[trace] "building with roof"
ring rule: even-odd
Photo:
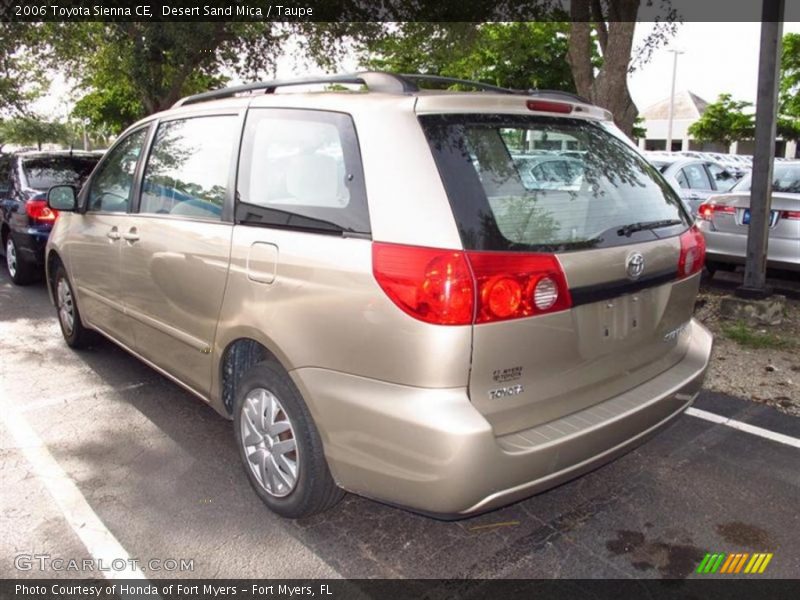
[[[735,142],[729,148],[719,143],[700,142],[693,140],[688,131],[689,127],[703,115],[709,103],[690,91],[684,90],[675,94],[672,131],[672,151],[702,151],[752,155],[754,148],[754,140],[743,140]],[[644,150],[666,150],[669,116],[669,98],[664,99],[646,108],[640,113],[647,136],[639,141],[639,147]],[[797,151],[797,143],[777,139],[775,156],[795,157]]]
[[[702,116],[708,106],[708,102],[688,90],[675,93],[673,113],[672,138],[672,147],[668,150],[675,151],[702,150],[724,152],[729,150],[718,144],[705,144],[694,141],[688,132],[689,127]],[[641,114],[647,134],[645,139],[639,141],[640,148],[647,150],[666,150],[669,122],[669,97],[644,109]]]

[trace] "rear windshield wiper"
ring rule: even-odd
[[[684,224],[682,220],[670,219],[668,220],[660,220],[645,222],[638,222],[623,226],[617,230],[617,235],[629,237],[634,233],[639,231],[650,230],[666,227]]]

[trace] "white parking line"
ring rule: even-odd
[[[102,570],[103,575],[109,579],[146,579],[141,571],[132,567],[129,555],[92,509],[75,484],[62,469],[22,414],[9,404],[6,399],[8,396],[0,383],[0,419],[29,463],[32,471],[48,491],[69,525],[84,545],[92,557],[106,565],[121,565],[119,558],[127,565],[119,570]]]
[[[742,422],[700,409],[690,407],[684,412],[688,415],[708,421],[726,426],[754,435],[796,448],[800,448],[800,439],[796,438]]]

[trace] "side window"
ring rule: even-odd
[[[683,168],[677,172],[676,178],[679,184],[682,189],[689,189],[689,183],[683,170]]]
[[[710,190],[712,189],[710,182],[702,164],[697,163],[687,165],[683,170],[687,179],[689,184],[689,189]]]
[[[105,212],[126,212],[130,205],[136,167],[146,136],[148,128],[146,127],[132,133],[115,147],[109,154],[92,180],[89,192],[87,210]]]
[[[144,172],[139,213],[162,214],[216,220],[220,220],[227,189],[230,165],[238,135],[237,124],[239,117],[234,115],[220,115],[163,122],[159,126]]]
[[[238,181],[240,201],[237,206],[236,221],[314,231],[370,233],[370,229],[361,159],[354,127],[350,116],[340,113],[316,111],[272,109],[252,109],[248,115]]]
[[[736,180],[728,171],[713,163],[707,163],[706,166],[712,179],[714,187],[717,191],[726,192],[735,184]]]

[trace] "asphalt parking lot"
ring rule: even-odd
[[[92,558],[98,552],[122,552],[141,561],[193,559],[192,572],[149,571],[146,577],[349,577],[506,577],[510,578],[591,577],[620,578],[703,577],[693,573],[706,552],[767,552],[775,554],[763,577],[800,577],[800,512],[800,448],[785,442],[800,438],[800,421],[744,400],[703,392],[695,407],[786,436],[784,443],[688,415],[632,453],[575,481],[502,510],[458,522],[440,522],[350,495],[329,513],[294,522],[271,515],[250,489],[234,446],[231,425],[198,400],[110,343],[77,354],[64,345],[43,283],[25,289],[11,286],[4,269],[0,275],[0,464],[3,486],[0,496],[0,577],[88,577],[97,573],[16,568],[18,555],[47,555],[53,558]]]

